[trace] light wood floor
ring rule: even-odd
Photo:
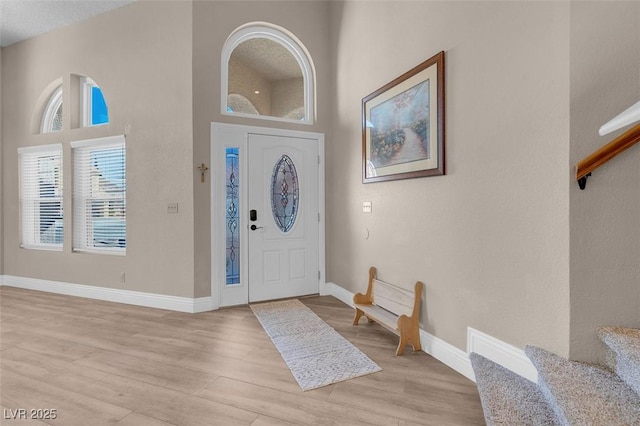
[[[408,347],[406,356],[394,357],[396,337],[375,324],[351,326],[353,310],[331,296],[304,298],[303,302],[382,367],[383,371],[303,393],[285,364],[249,308],[244,306],[197,314],[190,314],[105,302],[0,286],[0,361],[0,424],[119,425],[295,425],[310,424],[333,425],[484,425],[478,394],[473,383],[423,352],[415,354]],[[44,422],[6,419],[12,410],[19,409],[56,409],[57,419]]]

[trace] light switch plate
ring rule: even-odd
[[[372,202],[370,201],[364,201],[362,205],[362,209],[363,213],[371,213],[372,211]]]

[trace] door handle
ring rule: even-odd
[[[264,227],[260,226],[256,226],[255,224],[252,224],[250,227],[250,229],[254,231],[258,229],[262,229]]]

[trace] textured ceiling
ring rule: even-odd
[[[302,72],[298,63],[291,53],[281,44],[265,38],[254,38],[241,43],[232,51],[232,56],[257,72],[269,81],[275,81],[293,78],[302,78]]]
[[[0,46],[4,47],[23,40],[28,39],[91,17],[133,2],[135,0],[0,0]]]

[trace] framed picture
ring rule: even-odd
[[[445,174],[445,97],[444,50],[362,99],[362,119],[363,183],[367,183]]]

